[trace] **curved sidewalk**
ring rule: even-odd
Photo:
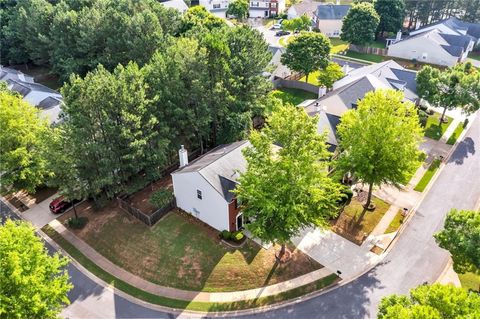
[[[258,298],[275,295],[284,292],[306,285],[333,274],[333,272],[325,267],[320,269],[293,279],[272,285],[259,288],[241,291],[227,292],[200,292],[183,290],[159,285],[150,282],[133,274],[114,264],[96,251],[90,246],[71,232],[59,222],[54,220],[48,225],[60,234],[77,249],[83,254],[104,270],[119,279],[135,287],[155,295],[169,298],[189,301],[208,302],[234,302]]]

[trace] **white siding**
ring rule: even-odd
[[[388,56],[396,57],[408,60],[416,59],[417,61],[439,65],[452,66],[458,62],[457,58],[452,56],[447,52],[437,43],[431,41],[425,37],[418,37],[410,40],[401,41],[388,47]],[[426,59],[422,58],[426,55]]]
[[[187,212],[220,231],[229,229],[229,225],[228,204],[224,198],[197,172],[186,172],[182,173],[172,174],[173,185],[177,206]],[[202,199],[197,199],[197,190],[202,191]]]
[[[290,7],[287,11],[287,18],[289,19],[293,19],[297,17],[298,15],[293,5],[292,7]]]

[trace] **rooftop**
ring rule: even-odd
[[[338,5],[330,3],[326,3],[328,4],[319,4],[317,8],[316,15],[319,19],[324,20],[342,20],[347,14],[350,8],[350,5]]]

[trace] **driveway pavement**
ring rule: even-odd
[[[49,205],[54,198],[58,197],[58,194],[55,194],[43,201],[38,204],[31,206],[29,209],[22,213],[22,216],[27,220],[31,222],[36,228],[41,228],[53,220],[59,217],[59,214],[56,215],[50,212]]]

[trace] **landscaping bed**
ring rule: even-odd
[[[428,169],[424,174],[421,179],[415,187],[414,190],[422,193],[440,166],[441,162],[439,159],[434,159],[432,163],[430,165]]]
[[[440,140],[440,139],[443,135],[451,123],[452,122],[452,118],[447,116],[444,117],[448,119],[448,121],[449,122],[440,124],[439,119],[440,121],[441,114],[436,112],[433,115],[429,116],[426,123],[424,136],[436,140]]]
[[[172,190],[173,186],[172,179],[170,173],[168,175],[148,185],[142,189],[126,197],[125,200],[127,202],[132,206],[138,209],[144,213],[149,215],[155,212],[158,208],[151,204],[150,197],[156,192],[163,189],[167,189]]]
[[[377,207],[372,211],[364,210],[363,203],[365,200],[364,196],[367,192],[362,192],[360,196],[353,197],[350,203],[346,206],[344,208],[337,219],[332,222],[332,230],[339,235],[353,242],[360,246],[363,242],[373,230],[380,221],[390,206],[389,204],[374,196],[372,196],[372,203]]]
[[[321,268],[321,265],[291,245],[288,248],[293,252],[291,261],[285,264],[275,264],[275,252],[280,247],[275,247],[265,250],[249,239],[242,247],[234,248],[221,243],[218,232],[190,215],[176,210],[168,214],[153,227],[148,227],[111,204],[100,211],[82,210],[78,215],[88,217],[89,222],[82,230],[71,230],[78,236],[109,260],[128,271],[151,282],[181,289],[199,291],[235,291],[261,287],[288,280]],[[58,220],[64,222],[74,215],[70,210]]]

